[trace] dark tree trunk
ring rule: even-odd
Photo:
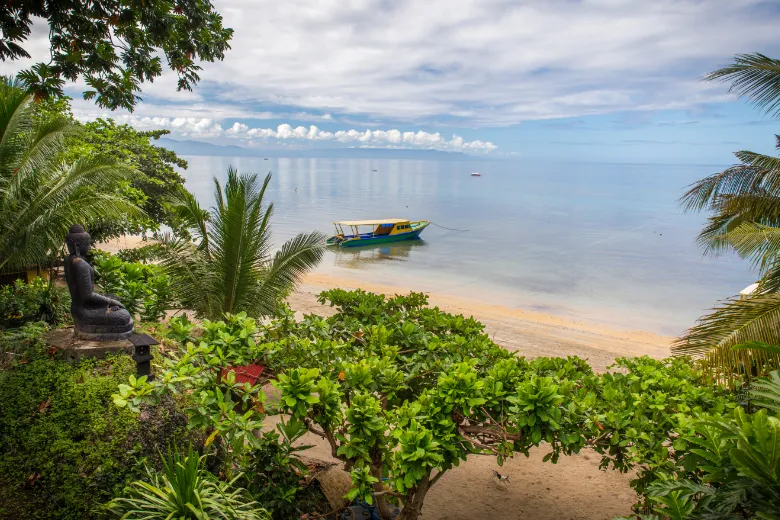
[[[410,499],[404,506],[400,514],[396,520],[417,520],[421,512],[425,497],[430,487],[430,483],[429,476],[425,476],[414,488],[414,492]]]

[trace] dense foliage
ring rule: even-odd
[[[750,415],[738,407],[732,416],[704,418],[694,421],[690,433],[681,436],[675,442],[683,455],[680,459],[681,466],[676,478],[659,480],[649,485],[646,492],[655,512],[673,520],[698,519],[760,518],[766,520],[780,519],[780,431],[780,415],[762,409]]]
[[[69,98],[65,97],[54,100],[47,100],[36,104],[36,115],[41,120],[59,119],[68,121],[75,130],[66,136],[62,153],[62,160],[67,163],[90,157],[118,162],[133,169],[134,175],[117,185],[116,194],[141,208],[143,213],[125,215],[121,218],[103,219],[90,225],[90,233],[96,241],[127,234],[159,233],[161,224],[178,230],[179,222],[169,207],[169,202],[183,187],[183,179],[175,168],[187,169],[187,163],[172,151],[153,143],[162,136],[168,134],[169,130],[138,131],[128,124],[121,125],[110,119],[98,119],[94,121],[83,123],[75,119],[70,108]]]
[[[224,187],[214,178],[215,208],[204,212],[192,194],[182,191],[174,209],[186,232],[175,239],[164,239],[160,250],[162,263],[173,280],[176,293],[185,308],[193,310],[200,317],[218,319],[224,313],[244,312],[253,317],[273,315],[279,310],[281,302],[304,275],[318,264],[324,253],[324,236],[317,232],[300,234],[284,243],[276,253],[272,253],[271,222],[274,205],[266,201],[265,194],[271,179],[270,173],[261,184],[257,175],[240,174],[230,167]]]
[[[131,214],[140,214],[138,208],[116,192],[121,182],[128,179],[133,172],[131,168],[107,157],[85,157],[69,162],[63,159],[64,142],[67,136],[77,130],[68,120],[60,117],[42,118],[37,117],[33,101],[19,86],[0,78],[0,186],[0,270],[19,270],[31,265],[43,265],[59,252],[68,229],[74,222],[89,226],[100,221],[122,219]]]
[[[133,380],[114,397],[119,405],[135,407],[146,401],[173,393],[198,395],[201,403],[190,410],[191,424],[207,429],[224,468],[248,468],[260,443],[251,431],[261,425],[267,404],[260,388],[235,384],[230,371],[223,378],[221,368],[261,361],[276,377],[275,385],[281,391],[280,410],[330,444],[333,456],[343,461],[354,482],[349,497],[374,504],[383,520],[393,517],[392,508],[401,506],[400,520],[417,519],[428,491],[450,469],[473,454],[493,455],[499,461],[544,443],[550,450],[544,459],[556,462],[559,457],[590,447],[602,454],[602,466],[637,471],[634,487],[643,493],[651,483],[676,476],[686,447],[676,439],[692,432],[695,418],[709,414],[726,414],[737,405],[718,389],[702,386],[700,373],[685,359],[658,361],[647,358],[621,359],[616,372],[597,376],[580,358],[525,360],[493,344],[477,321],[426,307],[427,298],[419,293],[391,298],[358,291],[331,290],[320,295],[340,312],[327,319],[309,315],[297,323],[290,312],[264,326],[243,315],[229,315],[223,322],[205,322],[202,332],[180,319],[170,324],[171,336],[182,343],[182,349],[164,360],[155,383]]]
[[[163,461],[163,472],[148,470],[148,479],[144,481],[136,481],[126,489],[122,497],[115,498],[107,507],[120,518],[143,518],[147,520],[167,520],[173,518],[180,520],[203,520],[210,519],[239,520],[269,520],[269,515],[257,503],[249,498],[245,490],[234,486],[238,477],[231,482],[221,481],[202,467],[203,458],[190,446],[185,454],[172,449]]]
[[[139,415],[114,408],[111,397],[119,384],[135,371],[135,363],[127,356],[112,357],[105,360],[86,360],[78,364],[72,364],[57,358],[57,353],[39,342],[42,329],[26,327],[28,334],[13,335],[16,346],[3,344],[3,350],[15,351],[14,361],[0,373],[0,517],[34,519],[55,518],[76,520],[99,517],[101,505],[119,494],[128,482],[143,475],[144,462],[153,466],[159,466],[159,450],[165,451],[174,440],[187,441],[186,418],[169,398],[152,407],[143,407]],[[0,334],[0,339],[5,340],[7,334]]]
[[[174,306],[174,297],[172,291],[170,279],[158,265],[139,262],[125,262],[118,256],[102,253],[97,253],[92,256],[93,265],[97,276],[97,283],[103,292],[116,296],[133,316],[139,316],[144,321],[150,322],[163,320],[166,311]]]
[[[17,279],[13,284],[0,286],[0,329],[20,326],[26,323],[42,321],[51,324],[57,324],[66,320],[69,312],[70,298],[68,291],[64,288],[56,287],[53,281],[47,281],[37,276],[29,284]]]
[[[191,90],[198,80],[199,61],[212,62],[223,58],[233,31],[222,26],[222,18],[209,0],[190,1],[150,0],[139,2],[128,0],[58,1],[29,0],[22,2],[5,2],[0,9],[0,31],[5,36],[0,42],[0,61],[31,57],[22,44],[31,33],[32,17],[40,17],[47,20],[49,26],[50,62],[38,63],[20,74],[38,98],[62,95],[65,81],[76,81],[82,77],[90,89],[84,92],[84,99],[95,99],[99,106],[112,109],[125,108],[132,111],[139,98],[140,83],[153,80],[163,73],[163,57],[179,77],[177,90]]]
[[[161,223],[176,229],[179,224],[174,215],[168,208],[168,202],[183,186],[183,179],[175,168],[187,169],[187,162],[177,156],[174,152],[152,143],[162,136],[168,134],[169,130],[139,131],[128,125],[119,125],[111,119],[97,119],[97,120],[79,125],[80,132],[68,139],[66,159],[75,159],[79,157],[110,157],[133,168],[136,172],[126,185],[122,186],[121,191],[127,198],[138,205],[145,213],[141,216],[131,216],[121,221],[101,223],[99,227],[90,229],[95,236],[104,238],[127,234],[135,234],[159,231]]]

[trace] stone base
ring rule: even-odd
[[[102,358],[110,354],[118,354],[122,353],[129,354],[133,354],[133,345],[129,340],[120,338],[113,341],[99,341],[91,339],[84,339],[76,336],[73,328],[57,329],[46,334],[43,339],[49,345],[58,349],[65,359],[72,361],[79,361],[85,358]]]
[[[90,340],[98,342],[106,342],[124,340],[134,334],[134,330],[132,330],[121,332],[89,332],[77,329],[75,329],[75,336],[80,339],[86,340]]]

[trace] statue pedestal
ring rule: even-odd
[[[54,330],[44,335],[43,339],[49,345],[58,349],[68,361],[79,361],[85,358],[102,358],[109,354],[133,354],[133,345],[129,340],[125,339],[110,341],[99,341],[87,339],[83,339],[75,336],[73,327],[71,327]]]

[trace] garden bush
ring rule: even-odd
[[[724,415],[707,415],[695,418],[689,428],[673,441],[676,455],[674,471],[655,474],[656,479],[645,487],[644,491],[653,514],[643,518],[668,518],[674,520],[753,518],[772,520],[780,519],[780,412],[780,374],[773,372],[770,378],[757,381],[751,393],[755,399],[750,406],[756,410],[750,414],[741,407],[735,408],[732,413]]]
[[[143,406],[138,414],[113,407],[111,396],[119,383],[125,381],[135,370],[134,362],[127,355],[72,364],[61,360],[36,339],[41,330],[28,327],[28,333],[5,339],[6,343],[17,342],[15,361],[0,372],[0,508],[0,518],[42,519],[47,518],[70,519],[98,518],[103,514],[102,505],[120,492],[128,482],[142,476],[144,464],[159,466],[159,453],[175,441],[187,442],[186,418],[172,399],[166,398],[154,406]]]
[[[93,254],[92,260],[96,273],[97,283],[103,292],[116,296],[133,316],[139,315],[143,321],[158,321],[164,318],[166,310],[173,308],[174,302],[170,279],[158,265],[139,262],[125,262],[118,256],[98,251]]]
[[[56,287],[53,282],[47,281],[40,277],[36,277],[29,284],[21,280],[17,280],[11,285],[0,286],[0,329],[18,327],[26,323],[42,321],[51,324],[56,324],[66,320],[69,312],[70,302],[70,295],[65,287]]]

